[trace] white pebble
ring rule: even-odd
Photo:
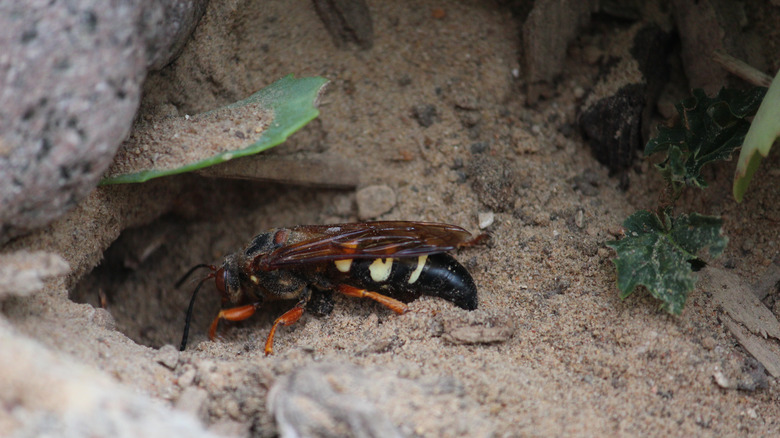
[[[479,228],[484,229],[488,227],[493,224],[494,220],[494,214],[491,210],[487,212],[478,212],[478,218]]]

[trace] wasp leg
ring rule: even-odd
[[[254,303],[248,305],[232,308],[220,310],[219,314],[215,318],[211,324],[209,330],[209,339],[213,341],[216,337],[216,333],[219,321],[223,319],[231,321],[239,321],[244,320],[252,316],[260,305],[260,303]]]
[[[291,309],[286,312],[274,321],[273,325],[269,333],[265,346],[265,354],[269,355],[273,354],[273,342],[276,330],[279,325],[288,326],[298,321],[304,312],[306,303],[309,300],[301,300]]]
[[[402,302],[393,298],[374,292],[343,284],[337,285],[337,290],[344,295],[361,298],[368,298],[376,301],[392,310],[398,314],[402,314],[408,312],[408,306]]]
[[[473,247],[482,244],[491,237],[488,233],[482,233],[471,239],[467,241],[457,244],[457,248]]]

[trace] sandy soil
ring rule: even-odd
[[[622,302],[617,295],[611,251],[604,246],[627,216],[638,208],[653,208],[662,182],[650,164],[643,162],[630,171],[631,187],[626,191],[591,156],[575,129],[579,91],[591,88],[597,68],[574,56],[553,98],[526,108],[522,82],[512,74],[518,69],[518,28],[509,12],[485,2],[371,2],[375,39],[371,50],[336,49],[310,2],[230,2],[212,5],[179,61],[148,79],[142,114],[158,114],[175,106],[179,116],[201,112],[244,97],[287,74],[328,77],[332,83],[321,104],[321,118],[274,152],[311,146],[339,156],[361,171],[361,187],[385,183],[396,193],[396,206],[378,219],[428,220],[457,224],[479,234],[479,213],[494,213],[488,244],[459,251],[455,256],[470,270],[479,288],[479,309],[470,313],[439,299],[423,298],[411,303],[412,313],[398,316],[375,303],[337,296],[334,313],[324,317],[309,315],[276,333],[276,355],[265,357],[262,349],[270,325],[291,303],[270,306],[248,322],[222,326],[218,342],[208,342],[205,331],[220,305],[212,284],[207,285],[196,305],[189,350],[179,354],[169,345],[178,345],[193,282],[176,291],[172,285],[196,263],[217,263],[261,230],[284,225],[357,221],[355,191],[297,187],[181,175],[140,186],[99,188],[79,209],[44,232],[15,243],[16,247],[49,249],[62,254],[75,272],[67,279],[48,284],[46,293],[4,300],[2,308],[11,330],[106,375],[126,388],[194,415],[215,433],[274,437],[280,429],[269,409],[282,394],[296,392],[292,377],[311,373],[330,384],[348,407],[373,406],[376,423],[409,436],[673,436],[774,435],[780,433],[778,384],[742,349],[721,322],[721,313],[706,290],[695,290],[682,317],[669,316],[643,291]],[[780,178],[775,157],[764,164],[742,206],[729,197],[733,162],[705,170],[712,187],[683,200],[689,211],[724,215],[730,246],[714,265],[728,268],[752,283],[777,259],[780,212],[776,191]],[[413,114],[422,104],[436,107],[435,123],[424,128]],[[454,343],[459,328],[493,343]],[[721,388],[712,377],[717,373],[742,384],[742,390]],[[88,275],[107,245],[128,225],[134,225],[105,253],[102,264]],[[275,382],[278,396],[265,402]]]

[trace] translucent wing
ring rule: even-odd
[[[344,259],[361,258],[411,257],[449,251],[470,240],[472,234],[458,226],[439,223],[401,221],[378,221],[373,222],[325,225],[301,226],[290,228],[291,238],[295,243],[287,244],[255,260],[253,264],[261,270],[271,270]]]

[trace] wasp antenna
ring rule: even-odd
[[[211,274],[200,281],[196,287],[192,295],[188,308],[185,320],[185,326],[183,335],[182,340],[180,346],[180,351],[184,351],[186,347],[188,336],[189,329],[195,301],[197,294],[199,290],[206,281],[215,276]],[[190,271],[192,271],[196,268],[194,268]]]
[[[186,280],[190,275],[198,269],[206,267],[214,271],[216,270],[216,267],[212,265],[204,264],[198,264],[190,269],[179,281],[175,284],[175,288],[179,288]]]

